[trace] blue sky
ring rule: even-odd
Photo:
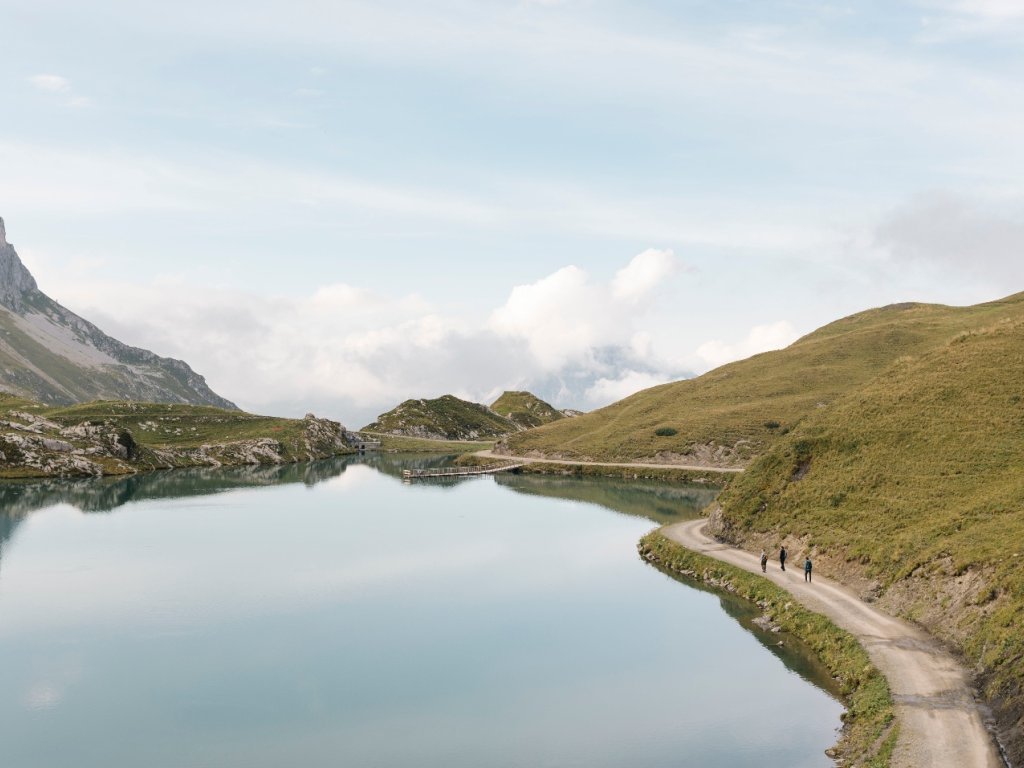
[[[47,292],[120,338],[190,361],[222,393],[255,410],[294,414],[312,408],[355,425],[405,397],[453,393],[484,399],[507,387],[533,388],[563,406],[594,407],[636,389],[783,344],[841,315],[897,300],[973,303],[1024,290],[1024,149],[1024,6],[1010,0],[921,0],[917,2],[618,2],[595,0],[436,2],[183,2],[167,4],[99,0],[86,4],[38,0],[30,4],[0,2],[6,37],[0,56],[0,209],[10,238]]]

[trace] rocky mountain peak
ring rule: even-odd
[[[31,274],[23,264],[17,254],[13,246],[7,242],[5,228],[2,218],[0,218],[0,305],[6,307],[19,314],[23,314],[25,310],[25,300],[38,291],[37,283]]]

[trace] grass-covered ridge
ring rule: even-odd
[[[799,421],[865,385],[903,357],[916,357],[943,346],[959,334],[977,331],[1005,319],[1024,319],[1024,293],[994,302],[963,308],[924,304],[904,304],[870,310],[836,321],[804,337],[787,348],[723,366],[697,378],[650,388],[600,410],[511,436],[504,442],[509,452],[519,455],[535,453],[557,458],[605,461],[657,461],[729,467],[744,465],[784,437]]]
[[[412,399],[405,401],[392,410],[380,415],[376,421],[362,428],[361,432],[389,434],[436,440],[472,441],[492,439],[505,436],[519,429],[514,423],[483,405],[463,400],[452,395],[446,395],[433,399]]]
[[[104,401],[55,407],[0,393],[0,477],[118,474],[173,467],[287,463],[350,453],[344,428],[339,423],[309,416],[302,420],[262,416],[208,406]]]
[[[1024,435],[1024,319],[1010,317],[958,335],[919,357],[897,360],[882,375],[810,415],[724,490],[714,520],[719,535],[752,549],[786,537],[796,558],[809,550],[822,572],[859,585],[879,600],[883,608],[915,620],[962,651],[968,667],[979,672],[984,696],[995,709],[1012,765],[1024,760],[1024,634]]]
[[[805,609],[785,590],[766,579],[684,548],[655,531],[640,540],[638,548],[643,558],[671,572],[725,589],[759,606],[771,622],[799,639],[815,652],[837,682],[847,707],[841,739],[832,752],[841,764],[883,768],[888,765],[897,736],[894,718],[893,703],[887,682],[852,635],[838,627],[825,617]]]
[[[531,393],[524,391],[506,391],[490,405],[492,411],[508,419],[522,429],[527,429],[540,426],[565,418],[563,413]]]

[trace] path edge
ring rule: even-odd
[[[898,735],[898,723],[888,682],[853,635],[834,624],[830,619],[803,606],[791,593],[767,579],[694,551],[662,535],[662,529],[656,529],[642,538],[636,546],[642,559],[673,574],[727,591],[758,606],[767,622],[798,638],[814,652],[838,684],[845,707],[839,741],[825,752],[841,766],[863,766],[867,768],[888,768]]]

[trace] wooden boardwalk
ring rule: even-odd
[[[490,474],[517,469],[530,462],[520,462],[515,463],[484,467],[450,467],[431,469],[409,469],[403,470],[403,480],[407,482],[420,479],[460,477],[476,476]]]

